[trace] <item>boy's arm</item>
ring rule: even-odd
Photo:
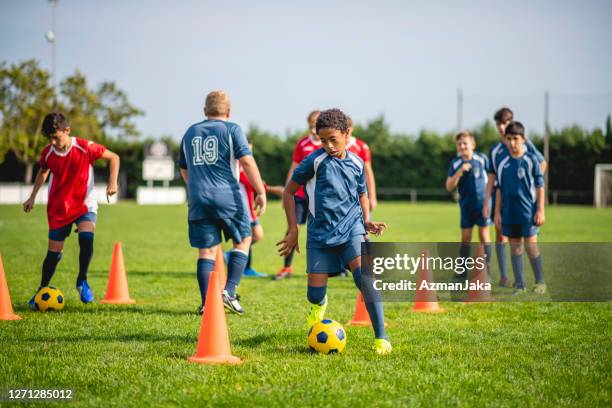
[[[181,176],[184,181],[185,184],[189,183],[188,182],[188,178],[189,174],[188,169],[184,168],[180,168],[180,172]]]
[[[43,185],[47,178],[49,173],[49,169],[40,168],[37,174],[33,188],[30,197],[24,202],[23,207],[24,211],[27,213],[31,211],[33,207],[35,202],[36,196],[41,186]]]
[[[540,163],[540,168],[542,173],[544,174],[546,172],[547,168],[547,162],[546,160],[542,160]]]
[[[469,163],[463,163],[461,167],[451,176],[447,177],[446,184],[446,189],[450,192],[456,188],[458,184],[461,177],[465,171],[469,171],[471,168],[471,164]]]
[[[495,184],[495,174],[493,173],[488,173],[487,178],[488,176],[487,182],[484,201],[483,208],[483,217],[487,220],[490,216],[490,203],[494,182]]]
[[[117,193],[117,182],[119,171],[120,163],[120,159],[118,155],[107,149],[104,152],[101,157],[103,159],[109,161],[109,176],[107,188],[107,198]]]
[[[283,198],[284,187],[279,185],[277,186],[273,186],[267,185],[266,187],[266,191],[276,195],[280,197],[281,198]]]
[[[363,193],[359,195],[359,200],[363,215],[364,219],[364,226],[367,233],[371,233],[377,236],[381,235],[387,227],[386,223],[380,222],[369,221],[369,217],[370,215],[369,210],[370,202],[367,193]]]
[[[291,179],[294,169],[300,164],[294,160],[291,165],[290,168],[287,173],[285,185],[287,185]]]
[[[281,256],[288,256],[294,247],[299,254],[298,235],[298,226],[295,211],[295,205],[294,196],[300,185],[291,179],[285,187],[283,193],[283,207],[285,212],[288,228],[287,233],[283,240],[280,241],[275,245],[280,246],[278,251]]]
[[[375,209],[377,205],[377,199],[375,179],[373,170],[372,165],[370,161],[365,163],[365,168],[366,184],[368,193],[369,203],[369,208],[371,211]]]
[[[496,200],[494,212],[494,222],[497,228],[500,229],[502,228],[501,212],[502,200],[501,189],[498,188],[496,192]]]
[[[540,226],[544,224],[545,220],[545,193],[543,187],[537,187],[536,190],[537,210],[534,219],[536,226]]]
[[[266,209],[266,194],[264,184],[261,178],[261,176],[256,163],[252,155],[248,154],[241,157],[239,160],[243,167],[248,179],[256,193],[255,202],[255,208],[257,211],[257,215],[260,216],[264,214]]]

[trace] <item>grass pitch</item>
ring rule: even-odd
[[[78,242],[72,234],[52,283],[64,291],[67,304],[61,313],[44,313],[27,311],[26,303],[38,285],[42,260],[46,251],[46,217],[43,205],[27,216],[16,206],[0,206],[0,245],[14,306],[22,321],[0,323],[0,387],[75,388],[74,406],[246,406],[496,406],[500,405],[523,406],[611,406],[612,309],[609,303],[504,303],[468,305],[444,303],[445,314],[425,315],[410,313],[410,303],[386,303],[387,328],[395,350],[392,355],[379,359],[370,349],[373,337],[371,329],[346,326],[349,340],[344,355],[321,356],[307,352],[303,324],[307,309],[304,253],[295,257],[296,278],[278,282],[262,279],[244,279],[239,287],[246,313],[243,317],[227,315],[233,352],[244,361],[240,366],[209,366],[190,364],[185,359],[195,351],[200,319],[195,313],[199,298],[195,276],[196,252],[188,246],[185,206],[159,206],[143,207],[128,203],[101,207],[89,280],[99,301],[104,293],[114,240],[122,240],[131,295],[138,303],[132,306],[82,305],[74,288],[78,265]],[[459,236],[457,205],[384,203],[375,211],[375,218],[391,225],[383,241],[456,241]],[[542,228],[541,241],[612,241],[612,211],[566,206],[547,208],[547,224]],[[284,218],[278,202],[272,202],[262,221],[267,237],[255,247],[255,269],[272,274],[282,265],[273,248],[284,232]],[[328,316],[343,323],[351,319],[356,293],[351,279],[330,279]],[[305,251],[304,234],[300,242]]]

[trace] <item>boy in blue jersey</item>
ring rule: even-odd
[[[501,139],[489,149],[489,163],[487,187],[485,197],[485,202],[483,208],[483,216],[489,218],[491,214],[491,209],[495,208],[496,191],[497,189],[496,175],[497,164],[505,157],[509,155],[505,137],[505,129],[513,119],[513,111],[507,107],[503,107],[494,114],[495,124]],[[496,254],[500,276],[500,286],[507,287],[511,286],[507,276],[507,247],[508,239],[497,226],[495,226],[496,236]],[[523,148],[537,157],[542,173],[546,171],[547,164],[543,156],[529,139],[525,137],[525,142]]]
[[[316,122],[316,131],[321,141],[322,148],[316,150],[305,158],[295,169],[284,190],[283,200],[288,226],[288,231],[284,239],[277,244],[281,255],[285,256],[295,249],[299,252],[298,241],[298,224],[294,209],[294,196],[300,186],[304,185],[308,200],[307,253],[307,266],[308,280],[307,297],[312,306],[307,319],[308,328],[323,318],[327,303],[326,289],[329,275],[343,271],[345,265],[349,265],[356,285],[361,291],[361,244],[366,233],[382,234],[386,227],[384,223],[368,221],[369,215],[369,203],[367,195],[364,164],[362,160],[353,153],[347,150],[349,127],[347,116],[337,108],[321,112]],[[392,349],[385,330],[382,302],[364,297],[375,334],[374,350],[378,355],[388,354]]]
[[[505,129],[507,146],[509,154],[498,163],[497,172],[497,178],[498,188],[496,194],[495,223],[501,229],[504,236],[508,237],[511,245],[511,261],[515,278],[515,287],[518,293],[526,291],[523,278],[522,243],[524,239],[531,266],[534,272],[536,284],[533,291],[539,294],[546,292],[542,268],[542,259],[537,246],[538,227],[545,223],[544,204],[544,180],[542,171],[536,156],[525,149],[525,130],[523,125],[519,122],[514,121],[509,123]]]
[[[491,220],[483,216],[483,208],[487,178],[488,160],[485,155],[474,151],[476,143],[472,134],[467,131],[462,131],[456,135],[457,157],[451,161],[446,182],[446,188],[449,192],[458,187],[461,216],[460,220],[461,236],[461,257],[470,257],[470,246],[474,224],[478,226],[479,240],[484,247],[487,265],[487,273],[490,279],[490,267],[491,251],[489,231],[488,226]]]
[[[244,207],[238,183],[239,161],[255,191],[255,206],[260,216],[265,212],[266,204],[265,189],[256,163],[253,158],[242,130],[238,125],[229,121],[231,106],[229,96],[223,91],[213,91],[207,95],[204,111],[207,119],[191,126],[186,132],[181,142],[179,164],[182,177],[187,185],[189,210],[188,214],[189,238],[191,246],[198,249],[197,276],[202,302],[198,312],[202,314],[210,275],[214,269],[217,247],[221,242],[221,230],[226,239],[232,238],[233,248],[229,257],[227,281],[222,295],[224,305],[229,311],[242,315],[244,311],[237,298],[236,290],[247,263],[252,234],[249,209]]]

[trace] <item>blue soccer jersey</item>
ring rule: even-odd
[[[191,126],[186,132],[181,143],[179,161],[179,167],[189,170],[188,187],[189,220],[214,219],[222,219],[235,218],[237,213],[241,213],[249,210],[243,208],[238,181],[239,175],[238,159],[251,153],[242,130],[236,123],[219,120],[205,120]]]
[[[360,158],[351,152],[347,151],[345,160],[329,156],[324,149],[320,148],[309,155],[297,166],[292,175],[292,181],[305,186],[305,191],[308,198],[309,211],[307,229],[307,248],[323,248],[341,245],[351,240],[351,237],[365,234],[363,215],[359,200],[360,195],[366,193],[364,163]]]
[[[449,166],[448,177],[451,177],[456,174],[464,163],[470,163],[472,167],[469,171],[463,173],[457,186],[460,198],[459,202],[462,210],[475,210],[482,211],[485,194],[487,178],[488,158],[483,154],[474,151],[472,159],[468,160],[464,160],[460,155],[454,158]]]
[[[525,224],[534,223],[533,219],[537,208],[536,193],[536,188],[544,187],[544,178],[536,156],[527,152],[516,159],[509,155],[504,158],[499,164],[497,174],[497,178],[498,186],[501,190],[502,198],[502,216],[503,224]]]
[[[501,142],[496,142],[489,150],[489,165],[488,172],[495,174],[497,173],[498,164],[506,157],[510,155],[507,147],[505,143]],[[525,144],[524,144],[526,151],[534,155],[539,163],[544,162],[544,157],[535,146],[531,140],[525,137]]]

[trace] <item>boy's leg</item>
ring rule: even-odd
[[[515,279],[514,286],[518,291],[524,291],[525,288],[523,276],[523,261],[522,257],[523,253],[522,242],[522,237],[510,237],[511,257],[511,261],[514,275]]]
[[[305,224],[308,212],[308,208],[307,201],[294,196],[295,204],[295,213],[296,219],[298,224],[301,225]],[[284,258],[284,266],[274,277],[275,280],[280,280],[289,277],[291,277],[293,273],[292,268],[292,262],[295,251],[293,248],[290,253]]]
[[[258,223],[252,223],[252,241],[249,247],[247,262],[245,269],[244,275],[252,277],[267,277],[268,275],[258,272],[252,268],[252,260],[253,252],[252,250],[254,245],[263,238],[264,234],[262,226]]]
[[[500,276],[500,280],[499,284],[503,287],[508,287],[507,258],[508,237],[504,236],[501,229],[495,227],[496,236],[496,240],[495,247],[496,255]]]
[[[307,298],[311,306],[306,323],[307,329],[317,322],[323,320],[327,304],[327,298],[326,294],[327,286],[328,274],[324,273],[308,273]]]
[[[94,252],[94,242],[95,218],[92,220],[88,219],[86,220],[81,217],[77,223],[79,245],[80,249],[79,258],[79,273],[76,280],[76,287],[79,292],[82,303],[91,303],[94,299],[94,294],[87,282],[88,269]]]
[[[216,251],[220,250],[217,245],[211,248],[198,248],[198,257],[196,273],[201,299],[201,305],[197,312],[202,313],[205,304],[209,281],[211,273],[214,271],[216,255]]]
[[[188,222],[188,234],[191,247],[198,249],[198,258],[196,270],[196,276],[202,302],[197,313],[203,313],[210,276],[214,269],[218,246],[221,242],[221,233],[219,225],[213,220],[192,220]]]
[[[239,244],[234,241],[232,250],[230,253],[228,265],[228,271],[226,285],[224,289],[231,298],[236,297],[236,290],[239,284],[242,275],[246,267],[248,259],[248,254],[251,243],[251,237],[244,237]]]
[[[537,244],[537,233],[527,237],[525,237],[525,246],[528,254],[531,267],[535,277],[536,286],[534,288],[534,292],[542,294],[546,292],[546,286],[544,280],[543,274],[542,257],[539,251]]]
[[[70,233],[71,224],[65,227],[49,231],[48,250],[42,266],[40,285],[36,292],[28,302],[29,307],[34,310],[36,310],[35,297],[41,287],[49,286],[51,279],[55,272],[57,265],[61,259],[64,245],[64,239]]]
[[[480,243],[484,245],[484,252],[486,260],[487,274],[489,282],[491,282],[492,278],[491,263],[491,259],[492,255],[490,238],[488,226],[479,226],[479,239]]]
[[[471,253],[471,243],[473,227],[461,227],[461,241],[459,253],[459,258],[465,258],[470,257]],[[463,281],[468,279],[468,272],[459,273],[453,273],[452,281]]]

